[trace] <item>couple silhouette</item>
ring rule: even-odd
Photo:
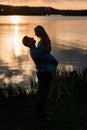
[[[58,81],[58,77],[56,73],[57,68],[58,64],[58,62],[55,58],[51,53],[51,40],[50,40],[48,35],[44,28],[42,27],[44,26],[39,25],[34,28],[35,34],[39,39],[40,37],[40,39],[37,46],[36,47],[36,42],[34,38],[28,36],[24,36],[22,41],[23,45],[29,48],[30,50],[30,55],[34,62],[36,66],[37,71],[38,85],[38,90],[36,106],[36,112],[37,118],[41,120],[46,119],[47,119],[45,112],[46,102],[47,97],[49,93],[51,85],[51,82],[53,82],[56,88],[57,92],[57,98],[60,99],[63,94],[63,92],[62,92]]]

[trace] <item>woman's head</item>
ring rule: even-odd
[[[31,47],[35,46],[35,42],[37,41],[33,40],[35,39],[27,36],[24,36],[22,41],[23,45],[31,48]]]
[[[48,37],[48,36],[44,28],[40,25],[39,25],[34,28],[35,34],[37,37],[42,37],[40,38]]]

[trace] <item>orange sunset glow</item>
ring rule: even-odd
[[[15,5],[20,6],[48,6],[59,9],[87,9],[87,1],[85,0],[17,0],[19,1],[11,0],[0,0],[0,4],[5,4],[12,5],[17,6]]]

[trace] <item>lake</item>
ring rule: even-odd
[[[87,67],[87,17],[70,17],[58,15],[52,15],[48,16],[0,16],[0,65],[0,80],[5,82],[6,83],[10,82],[17,83],[22,83],[26,84],[26,87],[30,85],[30,84],[29,80],[33,77],[34,80],[36,80],[36,76],[31,76],[36,74],[35,73],[35,66],[29,55],[29,51],[28,48],[24,47],[22,44],[22,38],[26,35],[30,36],[35,38],[38,43],[38,38],[36,37],[34,33],[34,29],[37,25],[41,25],[45,28],[48,33],[52,43],[52,54],[56,57],[59,62],[60,63],[58,67],[59,67],[61,71],[64,67],[67,70],[73,70],[73,68],[78,68],[82,70]]]

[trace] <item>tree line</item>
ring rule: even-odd
[[[61,10],[50,7],[37,7],[23,6],[16,6],[4,5],[0,5],[0,15],[54,15],[52,14],[67,16],[87,16],[87,10]]]

